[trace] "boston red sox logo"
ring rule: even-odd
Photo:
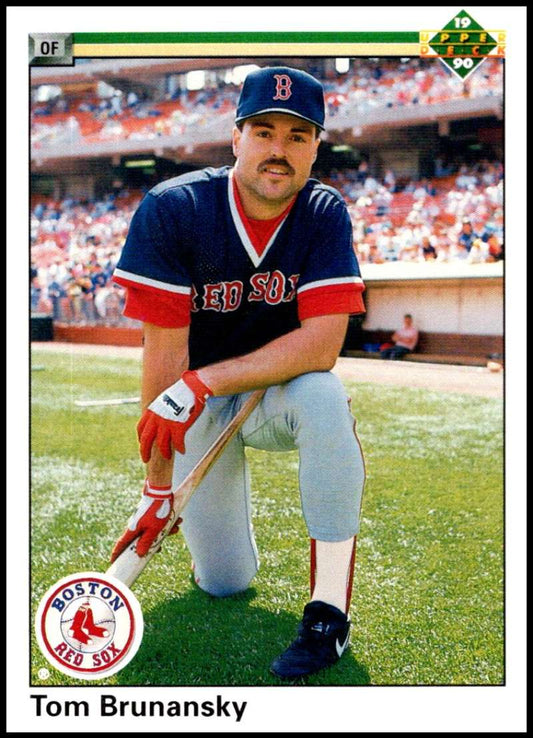
[[[276,86],[276,93],[272,100],[285,100],[289,99],[292,94],[291,90],[292,82],[291,78],[285,74],[275,74],[274,77],[277,81]]]
[[[107,677],[122,669],[134,656],[141,642],[143,630],[143,620],[140,606],[132,592],[121,582],[108,575],[94,572],[83,572],[62,578],[47,591],[41,600],[35,619],[36,635],[42,653],[53,666],[66,675],[80,679],[91,680]]]

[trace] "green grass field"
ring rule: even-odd
[[[502,400],[347,382],[365,455],[367,474],[354,584],[351,648],[335,667],[307,680],[310,685],[498,685],[504,681],[503,564],[503,413]],[[182,538],[174,535],[133,586],[146,620],[143,642],[135,658],[119,674],[90,684],[151,685],[279,685],[269,671],[270,661],[291,642],[308,596],[308,536],[300,513],[296,453],[275,454],[248,450],[253,482],[254,527],[262,565],[252,587],[244,594],[220,600],[202,593],[191,580],[189,557]],[[32,617],[45,591],[61,577],[80,571],[106,571],[110,551],[138,500],[145,470],[138,456],[135,429],[139,406],[76,408],[74,400],[138,395],[140,369],[138,361],[52,353],[33,349],[32,362],[44,369],[32,373],[31,447],[32,451]],[[52,671],[45,685],[86,685],[49,667],[32,634],[31,683],[43,685],[37,673],[42,666]]]

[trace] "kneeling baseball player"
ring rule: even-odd
[[[127,289],[126,315],[145,323],[142,389],[143,413],[137,428],[147,476],[140,504],[112,553],[112,561],[137,537],[137,554],[144,555],[168,518],[174,491],[253,390],[267,387],[263,398],[221,456],[209,485],[203,483],[184,510],[180,526],[191,554],[197,585],[212,595],[223,597],[246,590],[259,567],[251,520],[250,491],[244,447],[275,451],[298,449],[301,504],[310,539],[311,595],[294,641],[270,666],[275,675],[291,681],[335,664],[349,643],[349,610],[365,466],[343,384],[330,372],[342,347],[350,314],[364,313],[363,285],[352,246],[352,229],[346,206],[338,191],[309,177],[325,124],[323,85],[304,71],[282,67],[266,67],[248,74],[240,95],[232,138],[235,166],[191,172],[159,184],[146,195],[135,214],[114,278]]]

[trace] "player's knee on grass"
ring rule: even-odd
[[[222,570],[205,573],[200,573],[195,566],[194,574],[194,578],[198,587],[210,595],[217,597],[226,597],[240,593],[248,589],[257,571],[257,566],[252,567],[247,570],[242,569],[238,571]]]

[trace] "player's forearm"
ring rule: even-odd
[[[160,329],[150,325],[144,325],[144,341],[141,398],[141,407],[142,413],[152,401],[162,392],[177,381],[181,375],[188,367],[188,355],[185,337],[174,331]],[[173,460],[168,460],[163,457],[155,445],[150,460],[146,466],[146,475],[153,486],[165,486],[170,484],[172,479]]]
[[[349,316],[343,315],[332,315],[313,318],[303,322],[301,327],[272,341],[254,352],[235,358],[201,368],[198,372],[201,379],[213,392],[217,396],[243,392],[257,388],[270,386],[282,383],[302,374],[317,371],[328,371],[334,366],[343,344]]]

